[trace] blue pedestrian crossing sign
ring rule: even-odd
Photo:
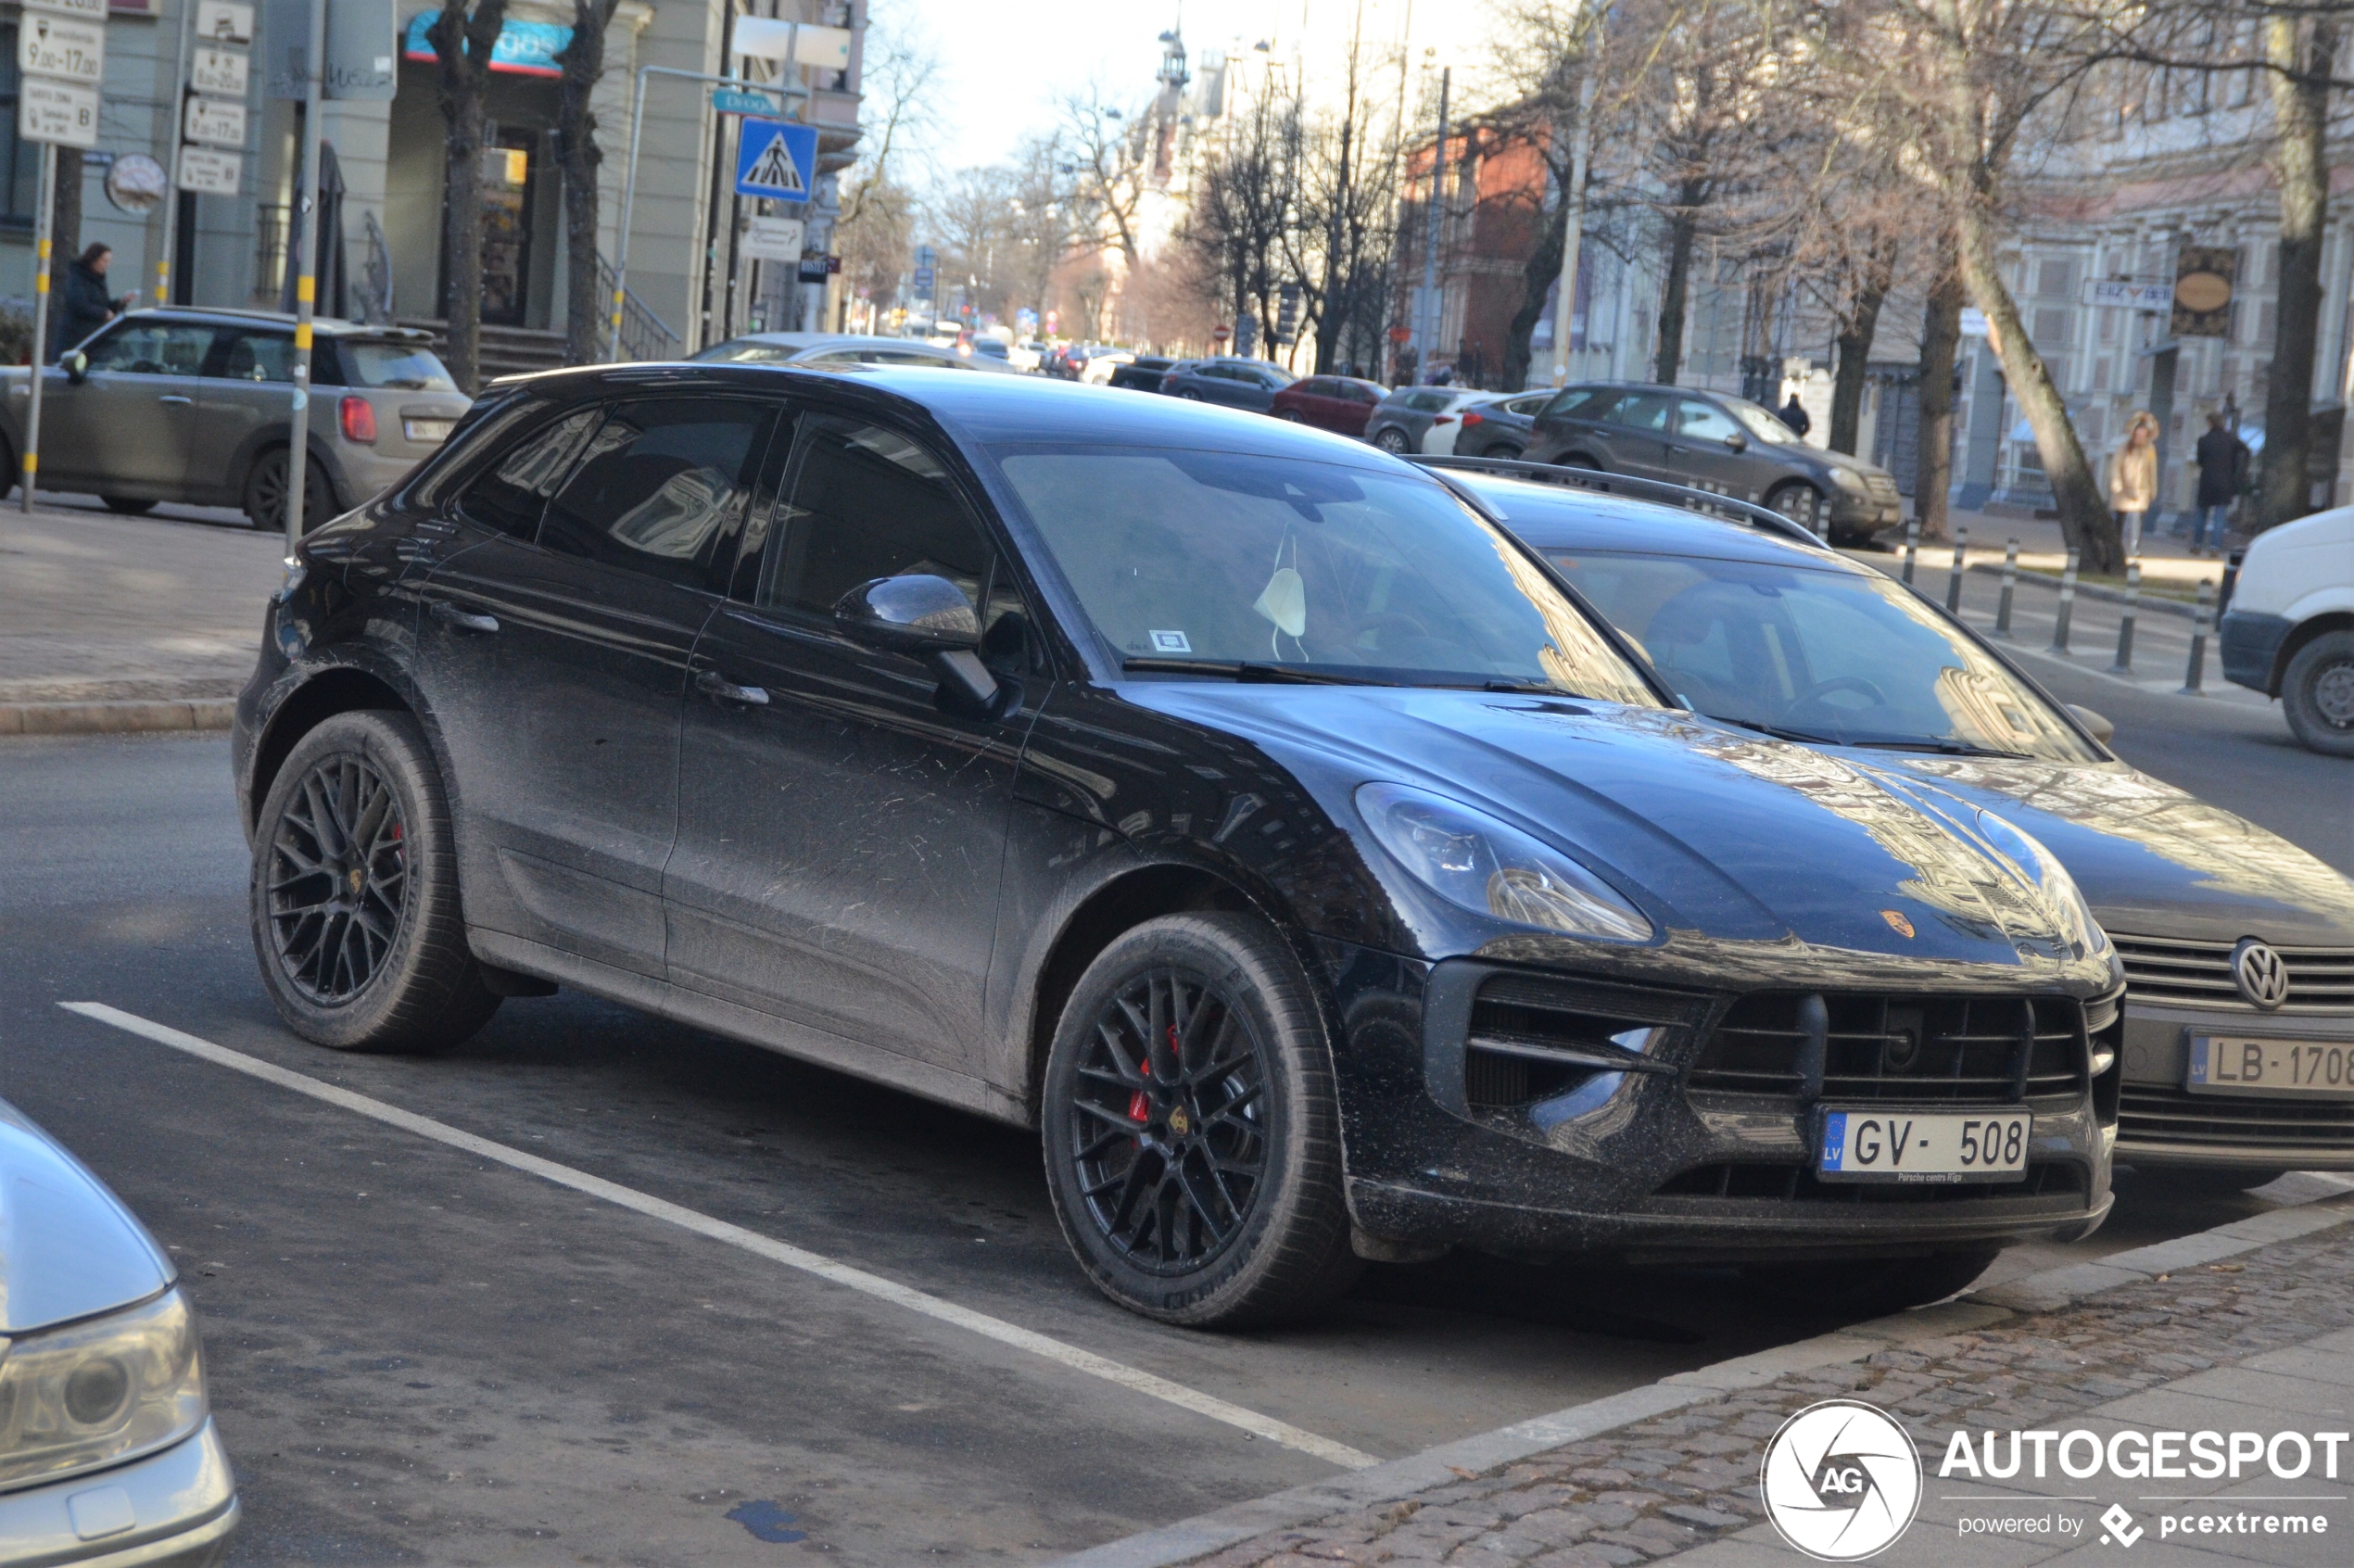
[[[738,195],[804,202],[812,197],[816,171],[817,133],[815,127],[771,120],[746,118],[740,123],[736,185]]]

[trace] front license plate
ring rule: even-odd
[[[2241,1094],[2346,1100],[2354,1099],[2354,1043],[2306,1041],[2214,1036],[2192,1036],[2185,1088],[2194,1094]]]
[[[403,421],[404,435],[410,442],[422,444],[437,444],[446,440],[454,425],[453,420],[415,418]]]
[[[2024,1111],[1976,1114],[1927,1113],[1860,1107],[1824,1110],[1817,1174],[1822,1182],[1948,1182],[2023,1180],[2032,1117]]]

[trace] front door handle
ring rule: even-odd
[[[434,601],[430,607],[434,617],[462,632],[485,635],[498,633],[501,627],[495,616],[467,613],[448,601]]]
[[[159,404],[174,406],[192,406],[193,400],[190,397],[183,395],[160,395],[158,399]]]
[[[708,669],[698,673],[693,683],[698,691],[720,702],[744,706],[766,706],[770,696],[764,688],[734,684],[716,670]]]

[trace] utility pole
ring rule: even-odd
[[[1568,381],[1571,329],[1576,294],[1590,150],[1592,108],[1597,88],[1597,44],[1600,41],[1600,19],[1598,15],[1588,21],[1581,62],[1581,78],[1577,93],[1569,180],[1562,197],[1567,210],[1553,331],[1551,385],[1559,388]]]
[[[1444,318],[1438,297],[1437,270],[1441,226],[1445,209],[1445,176],[1447,160],[1451,67],[1443,68],[1430,196],[1425,208],[1424,252],[1420,306],[1416,313],[1416,378],[1425,378]]]
[[[292,560],[303,536],[306,508],[310,393],[322,209],[321,153],[327,24],[327,0],[310,0],[305,61],[306,82],[302,157],[303,188],[297,191],[290,223],[290,245],[297,248],[299,268],[296,289],[297,310],[289,452],[286,472],[285,533],[288,561]]]
[[[24,426],[24,449],[21,458],[21,507],[28,515],[33,511],[44,386],[48,360],[47,339],[51,297],[51,259],[57,160],[55,143],[41,144],[35,228],[34,260],[35,304],[32,322],[28,407]]]
[[[190,0],[182,0],[182,27],[171,94],[171,155],[163,209],[163,233],[156,267],[155,301],[159,306],[171,305],[171,274],[177,240],[177,219],[183,197],[180,188],[182,152],[187,140],[184,133],[190,60],[197,6]]]

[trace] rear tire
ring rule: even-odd
[[[114,513],[127,515],[141,515],[152,511],[158,502],[150,499],[112,496],[101,496],[101,501],[108,511]]]
[[[281,767],[258,815],[249,891],[250,929],[265,986],[285,1024],[314,1043],[357,1052],[419,1053],[450,1048],[475,1034],[500,1005],[468,946],[461,907],[454,837],[446,795],[423,733],[406,713],[359,710],[333,715],[299,739]]]
[[[1926,1257],[1850,1264],[1786,1264],[1753,1266],[1743,1273],[1766,1293],[1792,1304],[1846,1312],[1882,1314],[1941,1301],[1968,1287],[1985,1272],[2002,1250],[1999,1246],[1984,1246],[1934,1253]]]
[[[1337,1102],[1323,1019],[1305,974],[1279,934],[1259,918],[1223,912],[1161,917],[1121,934],[1086,969],[1066,1005],[1051,1048],[1044,1083],[1043,1137],[1049,1190],[1067,1242],[1095,1283],[1112,1300],[1142,1315],[1183,1326],[1228,1328],[1294,1321],[1316,1313],[1346,1291],[1359,1272],[1343,1192]]]
[[[2309,749],[2329,755],[2354,756],[2354,632],[2334,631],[2316,638],[2298,651],[2284,672],[2282,687],[2283,708],[2288,723],[2297,740]]]
[[[243,488],[242,507],[250,525],[259,531],[283,530],[285,520],[289,449],[278,448],[260,453],[249,469]],[[306,463],[303,531],[307,535],[334,515],[335,499],[317,462]]]

